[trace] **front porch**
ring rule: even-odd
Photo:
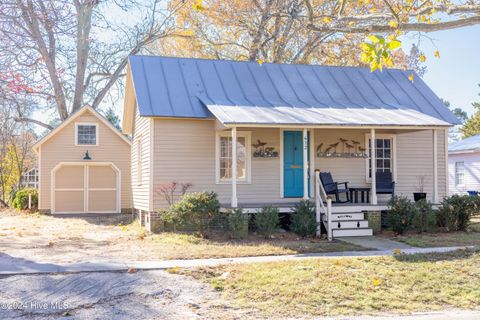
[[[383,194],[378,188],[377,174],[388,173],[394,184],[394,194],[413,198],[413,192],[425,192],[429,201],[436,203],[447,194],[446,153],[446,132],[445,128],[429,127],[352,127],[348,128],[306,127],[277,127],[241,126],[228,128],[217,123],[216,162],[216,190],[221,195],[220,199],[223,208],[242,208],[251,211],[270,205],[285,210],[292,208],[293,204],[303,199],[314,199],[315,182],[313,178],[316,170],[330,173],[334,182],[349,182],[344,188],[348,190],[340,195],[342,201],[348,201],[347,196],[352,196],[350,189],[367,190],[364,197],[359,192],[358,203],[333,203],[332,211],[356,210],[363,211],[371,209],[384,210],[391,194]]]
[[[413,192],[427,192],[429,201],[436,203],[446,194],[446,133],[444,128],[428,127],[353,127],[349,128],[303,127],[235,127],[229,128],[218,126],[219,136],[217,155],[221,155],[217,162],[217,171],[223,184],[222,210],[241,208],[247,213],[254,213],[267,206],[277,207],[281,213],[289,213],[300,200],[310,200],[315,203],[317,222],[324,224],[329,236],[355,236],[372,235],[369,215],[380,217],[382,211],[387,210],[387,202],[394,194],[413,198]],[[324,173],[321,178],[320,172],[326,173],[338,190],[344,181],[340,195],[328,189]],[[387,173],[391,187],[386,193],[382,179]],[[352,189],[364,191],[352,200]],[[225,199],[226,191],[230,191],[230,202]]]

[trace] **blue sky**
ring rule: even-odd
[[[480,83],[480,26],[476,26],[459,29],[443,31],[428,34],[427,36],[433,39],[433,45],[431,40],[426,38],[422,37],[420,47],[424,51],[427,58],[426,65],[428,70],[423,79],[432,89],[438,96],[451,102],[452,106],[456,107],[460,107],[466,111],[471,115],[473,112],[472,102],[480,101],[480,89],[477,84]],[[407,53],[412,43],[417,43],[418,37],[412,35],[403,38],[403,48]],[[440,53],[440,59],[434,58],[434,53],[437,49]]]

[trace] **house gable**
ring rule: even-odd
[[[72,146],[75,146],[77,143],[77,132],[76,127],[80,124],[97,124],[97,139],[101,139],[100,134],[99,126],[100,124],[105,127],[109,130],[114,132],[118,136],[120,140],[129,145],[131,144],[128,138],[126,137],[119,131],[107,120],[98,112],[92,108],[87,106],[77,111],[56,128],[50,132],[41,139],[33,146],[33,150],[37,153],[39,152],[40,146],[64,131],[68,126],[72,124],[75,128],[72,135]],[[97,140],[97,146],[100,144]],[[89,114],[89,117],[84,117]],[[82,121],[82,116],[84,119]]]

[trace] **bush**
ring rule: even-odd
[[[226,222],[227,228],[230,238],[235,239],[242,239],[248,237],[248,229],[249,215],[243,212],[242,208],[239,208],[231,210],[227,213]]]
[[[275,231],[278,228],[280,219],[279,218],[279,210],[270,206],[266,206],[260,211],[255,214],[255,226],[258,233],[266,237],[270,237]]]
[[[169,219],[173,222],[180,226],[185,226],[190,225],[195,227],[202,235],[206,235],[209,231],[209,225],[211,220],[219,215],[220,211],[220,204],[215,193],[213,192],[196,192],[192,193],[187,193],[182,196],[180,200],[171,206],[170,215]]]
[[[38,191],[37,189],[29,188],[19,190],[16,194],[12,202],[12,206],[16,209],[20,210],[24,210],[28,209],[28,204],[29,194],[31,194],[31,201],[32,209],[38,209]]]
[[[415,203],[415,208],[414,215],[412,219],[412,228],[419,233],[426,232],[431,232],[435,231],[437,223],[437,218],[435,213],[432,207],[432,203],[423,199]]]
[[[442,202],[437,213],[438,226],[444,228],[448,231],[465,231],[469,225],[471,217],[477,211],[475,197],[472,197],[464,195],[453,195],[453,196],[445,198]]]
[[[315,213],[315,208],[313,202],[307,200],[303,200],[296,204],[295,205],[294,210],[291,216],[291,225],[290,227],[293,232],[303,237],[315,235],[317,229],[317,225]]]
[[[414,203],[405,197],[399,196],[394,196],[388,203],[388,211],[386,219],[388,224],[396,234],[402,234],[409,229],[412,223],[412,220],[416,210]]]

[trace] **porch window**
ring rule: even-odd
[[[392,172],[393,179],[395,180],[395,165],[394,161],[395,151],[395,136],[391,135],[387,135],[377,134],[375,143],[376,153],[376,168],[377,172]],[[372,142],[369,135],[367,135],[368,152],[367,167],[367,181],[371,182],[372,173],[371,166],[372,146]]]
[[[228,131],[217,134],[216,149],[216,169],[217,183],[227,182],[231,181],[232,167],[232,140],[230,132]],[[237,131],[237,182],[249,183],[250,179],[250,160],[251,156],[250,139],[250,132],[245,132]]]
[[[458,161],[460,162],[455,162],[455,185],[463,185],[465,184],[464,177],[464,162],[462,161]]]

